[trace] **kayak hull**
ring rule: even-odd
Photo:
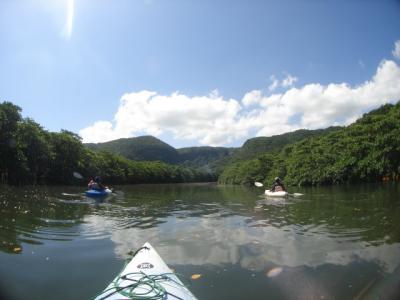
[[[153,247],[149,243],[145,243],[137,252],[130,262],[128,263],[122,271],[101,294],[96,297],[95,300],[137,299],[131,295],[136,294],[146,295],[143,299],[151,299],[178,299],[193,300],[197,299],[183,284],[180,280],[165,263]],[[149,278],[155,278],[155,280],[165,292],[162,296],[157,296],[155,289],[150,288],[148,284],[138,284],[139,281],[144,282]],[[133,290],[132,286],[133,284],[137,284]]]
[[[90,189],[92,190],[87,190],[85,193],[86,196],[91,197],[100,197],[108,195],[112,193],[113,192],[109,189],[101,190],[96,190]]]
[[[284,191],[279,191],[273,192],[269,190],[265,190],[265,195],[271,197],[286,197],[288,196],[288,192]]]

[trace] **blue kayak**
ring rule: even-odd
[[[105,196],[113,192],[109,189],[102,190],[98,190],[90,189],[92,190],[87,190],[85,193],[86,196],[91,197],[98,197]]]

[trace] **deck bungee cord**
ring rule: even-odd
[[[184,286],[166,276],[174,273],[168,273],[156,275],[147,275],[142,272],[134,272],[117,277],[113,282],[113,287],[103,291],[98,299],[102,300],[106,299],[112,295],[118,293],[130,299],[137,299],[150,300],[165,299],[165,296],[168,295],[175,297],[177,299],[183,299],[179,297],[166,291],[164,287],[159,283],[163,282],[164,283],[173,282],[182,286]],[[132,283],[127,285],[119,285],[123,281],[132,281]],[[140,279],[136,279],[138,275],[141,276]],[[135,278],[130,278],[130,276],[135,276]],[[140,293],[138,289],[142,290]]]

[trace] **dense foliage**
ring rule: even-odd
[[[340,130],[334,130],[325,134],[306,138],[296,143],[288,145],[281,150],[260,155],[253,159],[231,163],[225,167],[223,172],[219,178],[219,183],[240,184],[252,184],[255,180],[270,184],[275,176],[280,176],[289,185],[315,185],[354,182],[367,182],[399,178],[400,166],[400,102],[395,105],[388,104],[365,115],[353,124]]]
[[[208,172],[164,163],[159,161],[133,161],[106,151],[95,152],[86,147],[81,141],[79,136],[71,132],[64,130],[58,133],[48,132],[32,120],[21,116],[21,108],[9,102],[2,102],[0,106],[0,183],[19,184],[36,184],[41,183],[64,184],[83,183],[82,180],[73,176],[74,172],[81,174],[86,178],[97,175],[102,176],[106,183],[156,183],[202,181],[216,181],[215,177]]]

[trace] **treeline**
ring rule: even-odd
[[[209,181],[216,181],[215,176],[201,170],[172,165],[156,161],[149,162],[145,161],[133,161],[106,151],[95,152],[86,147],[79,136],[71,132],[64,130],[58,133],[48,131],[44,129],[30,118],[21,118],[21,108],[9,102],[2,102],[0,106],[0,183],[7,184],[72,184],[83,183],[81,179],[74,177],[73,174],[80,174],[85,178],[92,176],[102,176],[106,183],[169,183]]]
[[[137,161],[109,151],[95,151],[83,144],[79,136],[66,130],[56,133],[47,131],[31,119],[21,117],[21,108],[9,102],[2,102],[0,106],[0,183],[17,184],[75,184],[84,182],[72,174],[82,174],[84,178],[97,175],[102,176],[105,182],[112,184],[161,183],[216,181],[219,173],[218,182],[224,184],[253,184],[256,180],[270,185],[275,176],[281,177],[287,185],[317,185],[353,182],[368,182],[395,179],[399,179],[400,167],[400,102],[395,105],[388,104],[365,115],[350,126],[341,128],[337,127],[315,132],[299,131],[269,138],[259,138],[250,140],[239,150],[212,148],[187,149],[181,155],[188,155],[187,159],[194,163],[183,165],[175,165],[158,161]],[[156,154],[167,147],[154,138],[145,137],[128,140],[117,141],[131,144],[143,141],[149,152],[152,144],[157,143]],[[188,167],[195,163],[202,164],[203,168]],[[215,164],[217,172],[209,167],[211,163]]]
[[[263,154],[254,159],[234,162],[225,167],[219,178],[219,182],[225,184],[253,184],[256,180],[270,185],[274,177],[278,176],[282,178],[287,185],[318,185],[357,182],[371,182],[385,180],[398,180],[400,171],[400,102],[395,105],[388,104],[365,115],[350,126],[319,136],[306,138],[296,143],[289,145],[278,151]]]

